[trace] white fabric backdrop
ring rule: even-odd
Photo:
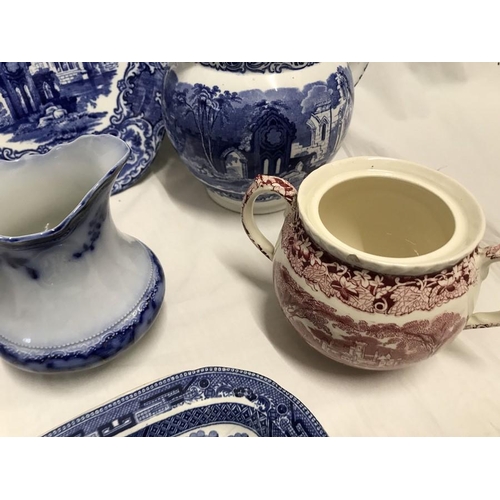
[[[271,263],[254,248],[242,229],[239,215],[217,207],[181,162],[166,139],[149,175],[138,185],[112,198],[111,211],[119,228],[140,239],[154,250],[164,266],[167,282],[166,302],[153,328],[140,343],[107,364],[90,371],[66,375],[35,375],[0,362],[0,436],[38,436],[87,410],[140,386],[180,371],[216,365],[252,370],[272,379],[299,398],[313,412],[330,436],[435,436],[500,435],[500,328],[465,331],[454,342],[429,360],[408,369],[380,373],[357,370],[333,362],[306,345],[287,322],[279,308],[272,286]],[[337,158],[361,155],[382,155],[412,160],[440,170],[464,184],[479,199],[488,220],[485,243],[500,243],[500,67],[496,63],[438,64],[372,63],[357,88],[353,121]],[[480,310],[500,309],[500,265],[492,267],[479,299]],[[281,213],[258,217],[260,226],[269,237],[275,238],[282,224]]]

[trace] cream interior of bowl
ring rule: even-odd
[[[340,183],[325,192],[319,203],[319,215],[324,225],[333,236],[355,249],[371,254],[387,257],[402,258],[413,257],[428,254],[440,248],[450,240],[455,230],[455,220],[450,208],[440,197],[419,185],[398,179],[387,177],[372,176],[348,180]]]

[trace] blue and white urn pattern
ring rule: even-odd
[[[238,210],[244,194],[252,181],[258,174],[277,175],[289,180],[296,188],[308,173],[327,162],[338,150],[350,123],[354,100],[352,76],[348,64],[342,63],[174,63],[166,73],[164,86],[163,107],[167,133],[176,150],[195,176],[215,194],[237,201],[234,210]]]
[[[154,159],[165,133],[161,109],[161,88],[166,67],[165,63],[133,62],[129,63],[107,62],[1,62],[0,67],[0,159],[13,160],[29,153],[47,153],[53,146],[71,141],[83,134],[111,134],[119,137],[131,147],[131,155],[113,186],[113,194],[122,191],[140,179]]]

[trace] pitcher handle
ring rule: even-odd
[[[493,312],[481,312],[473,313],[469,318],[465,327],[465,329],[485,328],[500,326],[500,311],[495,311]],[[488,268],[492,263],[500,261],[500,243],[499,245],[491,246],[480,249],[478,258],[479,260],[479,270],[480,276],[486,276],[488,272]]]
[[[242,209],[242,223],[246,233],[255,246],[267,257],[272,261],[275,251],[275,247],[262,233],[255,222],[254,213],[254,203],[256,198],[265,192],[275,192],[281,196],[292,206],[297,196],[297,191],[292,184],[281,178],[274,176],[262,175],[258,175],[247,191],[243,200]]]

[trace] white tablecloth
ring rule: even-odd
[[[167,281],[165,305],[151,331],[135,346],[108,363],[93,370],[64,375],[39,375],[24,372],[0,362],[0,436],[38,436],[83,412],[142,385],[178,372],[205,366],[226,366],[254,371],[272,379],[299,398],[313,412],[330,436],[401,436],[500,435],[500,328],[466,331],[434,357],[411,368],[390,372],[370,372],[353,369],[333,362],[306,345],[285,319],[274,296],[270,262],[255,249],[242,229],[239,215],[219,207],[210,200],[202,185],[193,178],[166,140],[149,174],[141,183],[111,199],[112,214],[119,228],[149,244],[163,264]],[[479,199],[488,220],[485,243],[500,243],[500,66],[496,64],[434,64],[372,63],[356,89],[353,121],[337,158],[361,155],[382,155],[412,160],[440,170],[464,184]],[[492,267],[479,299],[479,309],[500,309],[500,265]],[[282,213],[258,217],[259,225],[268,236],[275,238],[282,224]]]

